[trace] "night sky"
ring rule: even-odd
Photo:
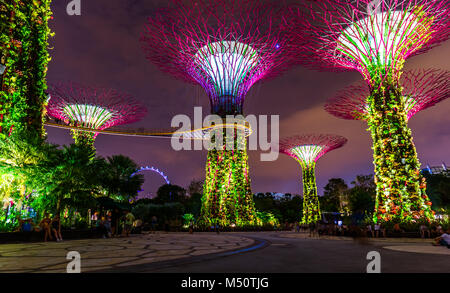
[[[201,87],[187,84],[159,71],[154,65],[146,61],[139,39],[147,18],[154,8],[163,4],[165,0],[82,0],[82,16],[68,16],[65,9],[70,0],[54,0],[52,6],[54,17],[49,26],[56,35],[50,42],[52,60],[49,65],[48,82],[71,81],[92,86],[112,88],[132,94],[149,108],[148,115],[144,120],[126,127],[169,128],[172,117],[178,113],[193,116],[194,106],[203,106],[203,113],[209,114],[209,100]],[[345,147],[331,152],[320,159],[317,165],[317,180],[320,194],[330,178],[342,177],[349,184],[357,174],[373,174],[371,139],[364,122],[338,119],[323,110],[324,102],[338,91],[361,78],[358,72],[335,73],[331,72],[318,72],[298,67],[277,78],[254,85],[247,97],[244,107],[245,114],[266,115],[280,115],[280,137],[314,132],[344,135],[349,141]],[[139,138],[99,135],[96,144],[98,154],[104,157],[119,154],[129,156],[140,165],[156,166],[165,172],[173,184],[187,187],[192,179],[203,179],[207,151],[173,151],[169,139],[155,138]],[[450,146],[450,99],[414,116],[409,124],[413,132],[414,141],[422,164],[439,165],[443,162],[450,164],[449,152]],[[301,169],[296,161],[282,154],[275,162],[260,162],[260,151],[249,151],[249,160],[253,192],[286,192],[301,194]],[[408,59],[406,63],[406,69],[430,67],[450,70],[450,40],[425,54]],[[69,131],[47,128],[49,141],[60,145],[73,143]],[[156,193],[157,188],[165,182],[155,174],[146,174],[145,193]]]

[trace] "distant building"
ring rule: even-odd
[[[439,174],[443,175],[450,176],[450,167],[448,166],[444,163],[441,164],[443,165],[430,167],[428,164],[426,168],[422,169],[422,173],[426,173],[434,175]]]

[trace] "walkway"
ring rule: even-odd
[[[129,266],[147,264],[193,257],[239,249],[253,245],[254,241],[244,237],[210,233],[196,233],[192,235],[185,233],[158,233],[154,234],[134,235],[128,238],[98,239],[92,239],[56,242],[21,244],[8,244],[0,245],[0,273],[16,273],[31,272],[54,273],[64,273],[69,262],[66,258],[68,251],[78,251],[81,256],[81,271],[86,272],[110,269],[114,270]]]

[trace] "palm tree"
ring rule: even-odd
[[[107,162],[106,169],[104,169],[103,180],[103,185],[109,198],[114,196],[115,198],[122,200],[127,201],[137,195],[144,181],[144,177],[139,174],[132,176],[138,169],[138,165],[134,161],[127,157],[122,155],[115,155],[117,156],[108,157]]]
[[[37,164],[34,170],[28,174],[28,179],[30,183],[41,196],[39,198],[41,208],[55,211],[58,215],[64,206],[68,205],[80,208],[89,208],[95,197],[101,195],[101,186],[99,176],[104,166],[104,160],[100,158],[95,158],[95,152],[92,148],[74,145],[64,146]]]

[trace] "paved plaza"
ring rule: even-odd
[[[0,245],[0,273],[20,273],[31,272],[54,273],[64,273],[69,262],[66,258],[68,251],[78,251],[81,256],[81,272],[87,272],[112,269],[118,269],[122,267],[154,263],[218,253],[243,248],[251,245],[255,242],[251,239],[238,236],[210,233],[197,233],[193,234],[183,233],[157,233],[155,234],[134,235],[128,238],[96,239],[91,239],[56,242],[21,244],[6,244]]]
[[[388,249],[398,251],[418,253],[429,254],[450,255],[450,250],[445,247],[441,246],[434,246],[431,244],[434,240],[427,238],[423,239],[419,238],[364,238],[355,240],[349,237],[335,236],[328,236],[328,235],[317,237],[319,236],[310,237],[309,233],[301,233],[287,232],[281,234],[280,237],[299,239],[326,240],[352,241],[356,241],[362,244],[371,245],[381,246],[385,249]]]
[[[431,246],[432,239],[388,238],[372,238],[356,239],[330,236],[310,237],[308,233],[282,232],[203,233],[161,233],[134,235],[128,238],[98,239],[90,239],[59,242],[10,244],[0,245],[0,273],[38,272],[43,273],[64,273],[69,262],[66,258],[68,251],[78,251],[81,256],[81,272],[119,272],[132,273],[136,272],[151,273],[155,272],[198,273],[214,272],[219,273],[247,273],[288,272],[300,273],[323,272],[365,272],[367,264],[367,254],[371,251],[378,251],[381,255],[382,272],[450,272],[450,248]]]

